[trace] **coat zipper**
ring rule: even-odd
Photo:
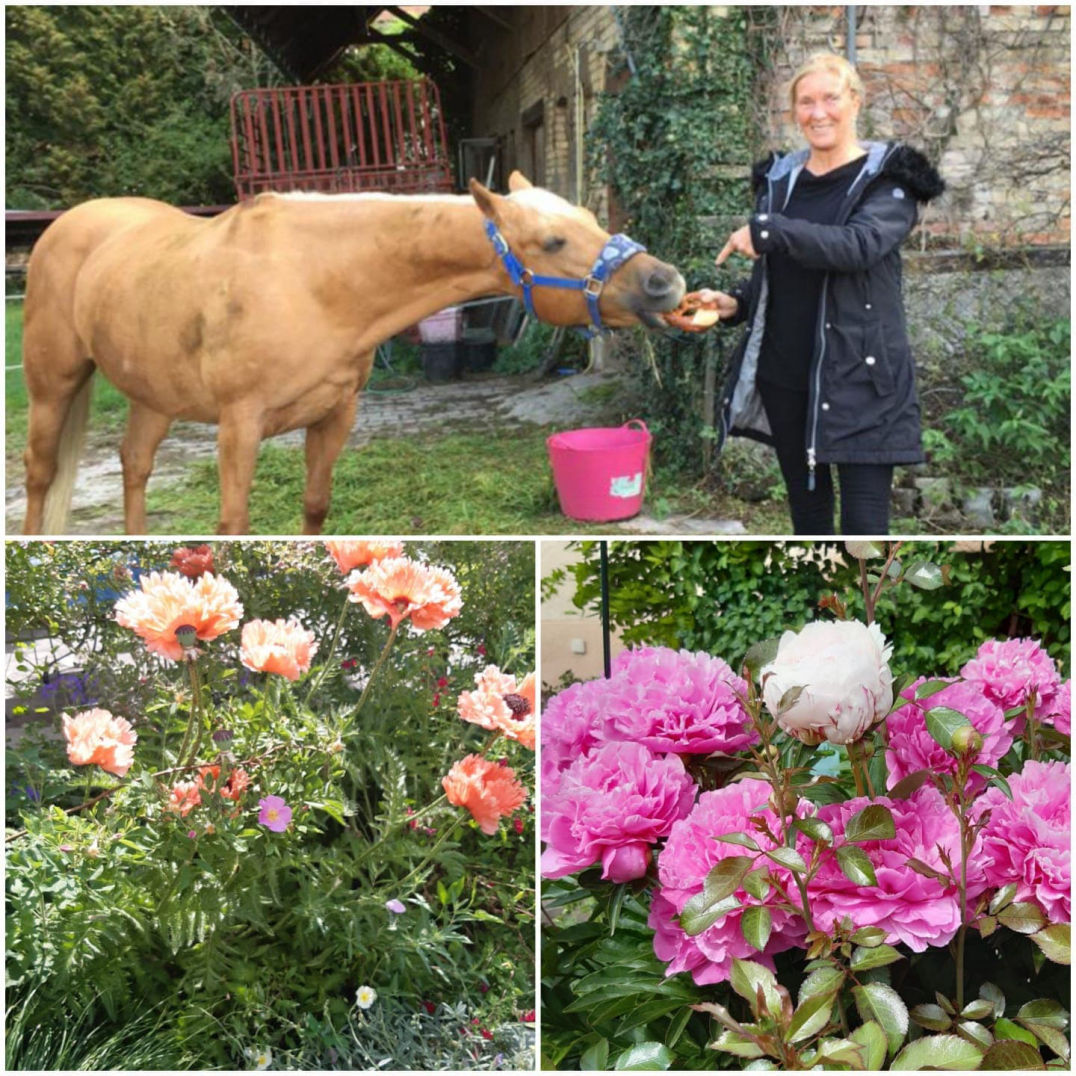
[[[821,372],[826,350],[826,308],[829,276],[827,272],[823,282],[818,326],[819,326],[820,347],[818,359],[815,365],[815,376],[813,410],[810,441],[807,447],[807,459],[808,471],[807,488],[810,493],[816,490],[816,450],[820,403],[819,399]]]

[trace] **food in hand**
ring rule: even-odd
[[[720,318],[716,301],[704,302],[697,291],[685,295],[680,304],[676,309],[663,315],[665,322],[675,328],[690,332],[702,332],[716,324]]]

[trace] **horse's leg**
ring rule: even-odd
[[[46,521],[46,496],[60,472],[65,488],[56,492],[57,503],[49,513],[49,530],[58,532],[62,529],[73,486],[75,469],[88,417],[92,376],[96,367],[88,360],[66,362],[62,355],[56,369],[51,372],[26,365],[27,388],[29,397],[27,443],[24,455],[27,501],[23,530],[25,534],[40,534]]]
[[[330,506],[332,469],[349,435],[356,413],[358,397],[357,393],[348,396],[340,405],[317,423],[307,428],[305,444],[306,470],[306,485],[304,497],[304,534],[319,534]]]
[[[123,468],[125,529],[128,534],[146,534],[145,492],[148,479],[152,470],[155,453],[161,441],[168,431],[172,421],[170,417],[132,401],[130,407],[125,435],[121,447],[121,459]]]
[[[248,407],[227,409],[220,414],[218,436],[218,462],[220,481],[220,510],[218,534],[243,534],[249,531],[249,516],[248,501],[254,475],[258,450],[262,438],[263,426],[261,414]]]

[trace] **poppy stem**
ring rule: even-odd
[[[350,602],[347,594],[345,594],[340,614],[338,618],[329,652],[317,675],[309,684],[303,703],[304,709],[309,707],[310,701],[314,693],[321,685],[332,662],[334,661],[342,631],[345,618]]]
[[[371,671],[366,684],[350,716],[352,722],[356,719],[368,696],[371,687],[377,675],[388,656],[397,635],[399,624],[395,624],[391,629],[389,636],[381,653]]]
[[[191,684],[192,695],[191,712],[187,729],[178,759],[182,764],[185,760],[188,764],[195,760],[200,749],[204,730],[202,725],[201,686],[197,670],[196,659],[188,659],[188,666]],[[190,757],[186,757],[187,744],[193,740],[193,744],[190,751]]]

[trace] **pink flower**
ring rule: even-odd
[[[958,872],[960,859],[960,838],[957,820],[939,792],[931,785],[921,787],[912,797],[903,800],[859,798],[819,808],[818,817],[830,825],[840,845],[850,817],[872,803],[886,806],[893,814],[895,838],[864,842],[857,845],[871,860],[878,884],[861,886],[848,879],[839,867],[834,850],[825,853],[820,869],[809,885],[813,920],[819,929],[830,930],[847,916],[855,927],[877,926],[885,930],[888,944],[904,943],[916,952],[947,944],[956,935],[961,921],[956,881],[949,883],[914,872],[908,865],[909,858],[916,858],[942,874],[949,874],[938,851],[943,848]],[[968,887],[969,899],[980,894],[986,886],[981,869],[969,870]]]
[[[961,669],[963,679],[982,682],[985,693],[1006,711],[1018,706],[1024,706],[1033,690],[1036,697],[1036,712],[1045,712],[1060,687],[1060,677],[1055,663],[1035,639],[988,640],[981,645],[976,656]],[[1024,719],[1017,719],[1016,732],[1022,731]]]
[[[281,675],[290,680],[296,680],[309,669],[312,659],[318,648],[314,633],[303,628],[297,619],[293,617],[286,621],[281,619],[272,622],[265,620],[250,621],[242,628],[240,657],[243,665],[248,669]]]
[[[943,707],[957,711],[966,717],[983,738],[983,745],[978,752],[974,762],[994,767],[1012,746],[1011,728],[999,706],[984,694],[982,683],[955,680],[938,692],[916,701],[914,691],[926,678],[920,678],[902,692],[901,697],[910,701],[887,716],[886,727],[889,740],[886,755],[888,772],[887,786],[890,790],[903,778],[919,770],[929,770],[935,773],[956,774],[959,762],[955,754],[944,749],[927,731],[926,714],[929,709]],[[982,787],[986,782],[979,774],[970,774],[969,786]]]
[[[772,911],[772,934],[762,954],[745,941],[741,927],[743,908],[733,909],[697,935],[688,936],[677,920],[690,899],[703,891],[705,879],[710,870],[724,858],[751,854],[745,848],[716,839],[721,834],[748,832],[762,849],[772,849],[776,844],[753,828],[751,819],[764,819],[775,833],[779,822],[768,804],[772,791],[768,782],[749,778],[720,789],[703,793],[691,813],[675,824],[657,862],[661,887],[652,904],[648,924],[655,930],[654,951],[667,964],[666,976],[689,970],[699,985],[725,981],[730,977],[733,958],[750,959],[772,967],[772,955],[800,944],[807,931],[801,916],[780,907],[777,891],[773,887],[765,900],[758,901],[741,888],[735,894],[744,906],[764,904]],[[757,866],[766,868],[787,888],[796,891],[789,872],[760,855]]]
[[[199,640],[209,641],[237,626],[242,613],[237,591],[230,583],[207,572],[194,581],[172,572],[154,573],[140,580],[140,590],[132,592],[115,604],[116,621],[143,638],[149,650],[171,661],[179,661],[183,656],[185,647],[177,637],[177,631],[186,628]]]
[[[390,557],[399,557],[403,555],[403,543],[399,541],[355,540],[329,540],[325,542],[326,549],[334,559],[340,571],[346,574],[357,568]]]
[[[491,835],[497,832],[501,817],[511,815],[525,800],[526,792],[511,768],[488,760],[472,753],[454,764],[442,781],[449,803],[467,808],[484,834]]]
[[[175,783],[170,791],[169,802],[166,806],[168,810],[177,813],[182,817],[186,817],[194,808],[202,803],[200,792],[204,789],[201,780],[192,780],[186,781],[180,780]]]
[[[542,749],[540,754],[543,793],[554,793],[564,771],[574,762],[606,742],[602,709],[608,681],[603,679],[573,683],[544,703],[542,718]]]
[[[489,665],[481,673],[475,675],[476,691],[460,693],[457,704],[459,717],[490,731],[497,730],[531,750],[535,748],[535,677],[531,672],[518,684],[515,678],[500,671],[497,666]]]
[[[107,772],[120,777],[125,776],[133,762],[133,746],[137,741],[137,734],[126,719],[113,716],[109,711],[102,709],[92,709],[71,717],[63,715],[62,722],[69,760],[74,765],[98,765]]]
[[[622,652],[613,663],[611,677],[606,683],[602,707],[605,735],[610,739],[638,742],[654,751],[682,754],[733,754],[757,742],[758,737],[738,696],[746,696],[747,684],[721,659],[702,652],[677,651],[667,647],[648,647]]]
[[[1010,801],[999,788],[990,788],[975,804],[976,818],[989,809],[990,817],[983,830],[977,858],[990,888],[1017,883],[1016,900],[1035,902],[1052,922],[1070,922],[1071,916],[1070,832],[1071,826],[1070,763],[1057,761],[1040,762],[1028,760],[1022,771],[1007,778],[1014,799]]]
[[[542,856],[542,874],[551,878],[562,877],[601,861],[603,877],[619,883],[643,876],[649,867],[651,845],[669,833],[674,822],[690,812],[696,788],[678,756],[657,756],[640,744],[609,742],[566,768],[556,789],[544,795],[542,818],[543,840],[548,844]]]
[[[388,616],[392,627],[396,628],[404,619],[410,619],[413,628],[418,632],[442,628],[461,611],[462,603],[459,584],[450,571],[418,562],[405,557],[389,557],[374,562],[364,571],[353,571],[348,579],[349,600],[362,604],[372,617]]]
[[[259,823],[274,832],[282,832],[286,830],[292,818],[292,810],[282,797],[271,795],[261,799],[258,804],[261,809],[258,818]]]
[[[1047,712],[1043,714],[1041,719],[1044,723],[1052,725],[1057,731],[1066,735],[1071,735],[1071,680],[1065,680],[1060,686],[1052,702],[1047,705]]]

